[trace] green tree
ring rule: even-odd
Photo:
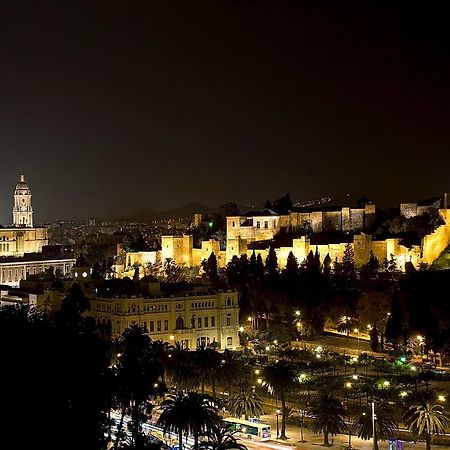
[[[146,421],[151,411],[152,405],[148,399],[156,394],[155,384],[158,385],[158,379],[162,376],[163,368],[154,364],[152,358],[151,345],[151,341],[145,329],[137,324],[133,324],[123,332],[121,339],[121,355],[117,365],[117,383],[119,387],[119,393],[118,397],[121,410],[121,419],[118,428],[118,436],[115,446],[116,449],[120,441],[124,418],[126,413],[129,412],[131,417],[131,436],[133,444],[137,440],[142,432],[142,423]]]
[[[371,349],[373,352],[377,352],[378,350],[379,343],[378,340],[378,330],[376,324],[376,322],[370,331],[370,345]]]
[[[378,450],[378,439],[384,440],[394,436],[398,429],[398,426],[392,418],[394,416],[394,412],[385,405],[381,407],[377,408],[376,414],[375,427],[374,450]],[[371,405],[367,405],[360,409],[359,408],[359,413],[353,424],[353,428],[356,432],[358,437],[366,440],[373,439],[372,409]]]
[[[217,284],[219,281],[218,269],[217,264],[217,259],[214,253],[212,252],[208,258],[208,259],[203,261],[202,263],[202,267],[209,281],[213,284]]]
[[[201,434],[219,424],[221,419],[209,396],[191,392],[187,394],[178,393],[175,395],[171,395],[161,403],[162,412],[158,420],[157,424],[162,427],[164,433],[173,432],[178,435],[180,450],[182,447],[182,442],[183,434],[192,434],[194,438],[195,448],[198,448],[199,438]]]
[[[283,275],[286,281],[291,287],[295,284],[298,279],[299,273],[299,265],[297,260],[293,254],[292,252],[293,251],[289,252],[287,260],[285,269],[283,271]]]
[[[355,263],[354,255],[354,251],[352,246],[349,242],[348,244],[346,244],[341,264],[342,276],[343,284],[348,287],[353,287],[356,285],[357,277]]]
[[[270,281],[274,281],[277,279],[278,275],[278,261],[274,246],[272,245],[271,244],[266,261],[265,271],[267,275],[267,276]]]
[[[445,427],[449,424],[450,420],[442,404],[439,404],[432,400],[429,395],[419,397],[416,403],[410,406],[406,411],[404,415],[404,420],[405,424],[415,436],[421,437],[425,438],[426,446],[426,450],[430,450],[433,435],[445,434]]]
[[[257,418],[263,414],[262,398],[251,388],[242,386],[240,390],[236,393],[230,397],[229,402],[230,410],[231,414],[239,418],[243,415],[247,420],[249,417],[253,417]]]
[[[238,443],[236,437],[235,438],[236,431],[232,431],[232,425],[225,422],[221,424],[215,425],[208,430],[207,432],[202,434],[203,436],[207,437],[207,440],[201,441],[195,449],[196,450],[247,450],[247,448],[244,444]]]
[[[280,439],[287,439],[286,434],[286,404],[287,396],[298,384],[298,379],[296,370],[294,366],[283,360],[278,361],[270,364],[263,368],[262,373],[263,385],[267,386],[269,392],[276,398],[280,399],[282,410],[282,418]]]
[[[345,421],[345,409],[343,403],[329,392],[321,395],[316,403],[309,408],[308,413],[312,420],[310,427],[313,432],[318,433],[323,433],[324,437],[324,446],[329,446],[329,435],[335,435],[344,432],[346,428]]]
[[[195,363],[197,366],[197,373],[200,374],[200,382],[202,394],[204,393],[204,388],[206,383],[211,383],[213,398],[216,399],[216,386],[218,379],[222,373],[220,353],[212,347],[209,347],[203,346],[198,346],[195,352]]]
[[[65,297],[62,299],[59,313],[57,315],[57,320],[71,326],[79,327],[81,320],[81,314],[90,308],[90,300],[85,296],[81,286],[77,283],[73,283]]]

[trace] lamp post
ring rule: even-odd
[[[372,428],[373,440],[372,447],[373,445],[373,450],[376,450],[376,445],[375,426],[375,422],[376,418],[375,411],[375,403],[373,400],[371,404],[372,408]]]
[[[279,416],[281,412],[279,409],[276,409],[276,424],[277,440],[279,437]]]

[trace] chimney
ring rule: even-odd
[[[447,209],[448,201],[448,194],[446,193],[444,193],[443,198],[443,209]]]

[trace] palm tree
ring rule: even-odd
[[[221,370],[222,374],[220,378],[223,383],[227,385],[229,395],[231,396],[232,386],[234,385],[239,387],[243,384],[245,384],[247,379],[249,368],[244,362],[242,357],[240,353],[225,349],[222,355],[221,366]]]
[[[414,435],[425,437],[426,446],[426,450],[431,450],[431,444],[432,436],[436,434],[445,434],[445,427],[450,421],[450,419],[444,410],[443,405],[437,403],[431,399],[429,395],[418,397],[417,403],[413,405],[405,412],[404,417],[405,424]]]
[[[162,427],[164,433],[171,432],[178,434],[180,450],[182,447],[182,441],[183,433],[187,435],[191,433],[194,437],[195,446],[197,447],[200,434],[220,423],[220,418],[215,407],[213,405],[211,397],[201,394],[191,392],[187,394],[180,393],[170,396],[161,403],[162,412],[158,420],[157,424]]]
[[[349,335],[353,328],[357,325],[359,321],[356,319],[346,315],[341,315],[343,316],[340,316],[337,322],[337,331],[346,333],[347,340],[347,344],[348,342]]]
[[[194,447],[195,450],[230,450],[234,449],[239,450],[247,450],[246,446],[242,444],[237,442],[235,435],[236,431],[232,431],[232,424],[222,423],[211,427],[206,433],[202,434],[207,437],[207,440],[200,442],[197,447]]]
[[[168,358],[169,352],[174,349],[170,344],[161,340],[155,340],[151,342],[151,357],[153,361],[157,366],[161,368],[161,381],[164,385],[165,381],[165,377],[167,369],[168,362]]]
[[[370,405],[367,405],[361,410],[359,415],[353,423],[353,427],[358,437],[367,440],[374,438],[374,450],[378,450],[378,439],[387,439],[395,434],[398,429],[398,426],[396,422],[391,419],[395,413],[385,406],[377,409],[375,424],[375,437],[373,434],[372,409]]]
[[[325,393],[320,396],[316,404],[315,404],[309,408],[308,414],[312,419],[311,430],[316,433],[324,433],[324,446],[329,446],[329,434],[334,435],[345,431],[345,409],[342,402],[331,394]]]
[[[285,361],[280,360],[265,367],[262,372],[263,385],[267,386],[269,392],[275,397],[280,399],[282,408],[282,418],[280,439],[287,439],[285,429],[286,423],[286,397],[297,385],[298,379],[295,367]]]
[[[122,429],[126,412],[130,407],[131,411],[131,429],[133,442],[135,442],[141,431],[142,422],[145,421],[149,414],[152,406],[149,401],[149,398],[155,395],[155,384],[161,375],[161,368],[152,363],[151,354],[151,341],[145,329],[137,324],[133,324],[124,331],[121,337],[122,352],[115,369],[116,385],[116,397],[121,409],[121,417],[117,433],[118,437],[115,443],[115,449],[117,449],[122,433]]]
[[[176,344],[171,360],[171,365],[169,368],[172,375],[172,383],[176,386],[178,391],[184,391],[189,392],[196,391],[200,385],[200,375],[198,366],[194,358],[195,357],[195,353],[182,348],[179,344]]]
[[[212,387],[212,395],[215,400],[216,396],[216,382],[223,372],[221,366],[221,358],[219,353],[213,348],[202,345],[197,347],[195,354],[195,360],[200,376],[200,381],[202,394],[204,394],[204,388],[206,383],[210,382]]]
[[[178,435],[179,445],[180,450],[183,448],[183,434],[187,431],[185,411],[185,395],[179,391],[176,395],[169,395],[160,405],[162,412],[157,422],[157,425],[162,427],[164,433],[173,432]]]
[[[263,414],[262,400],[260,396],[249,387],[242,387],[240,391],[231,396],[229,400],[230,409],[230,413],[236,417],[240,418],[243,414],[246,420],[249,417],[258,417]]]

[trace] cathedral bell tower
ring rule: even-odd
[[[14,227],[33,227],[33,212],[31,198],[31,192],[27,183],[26,183],[24,175],[21,175],[19,182],[16,186],[14,194],[13,221]]]

